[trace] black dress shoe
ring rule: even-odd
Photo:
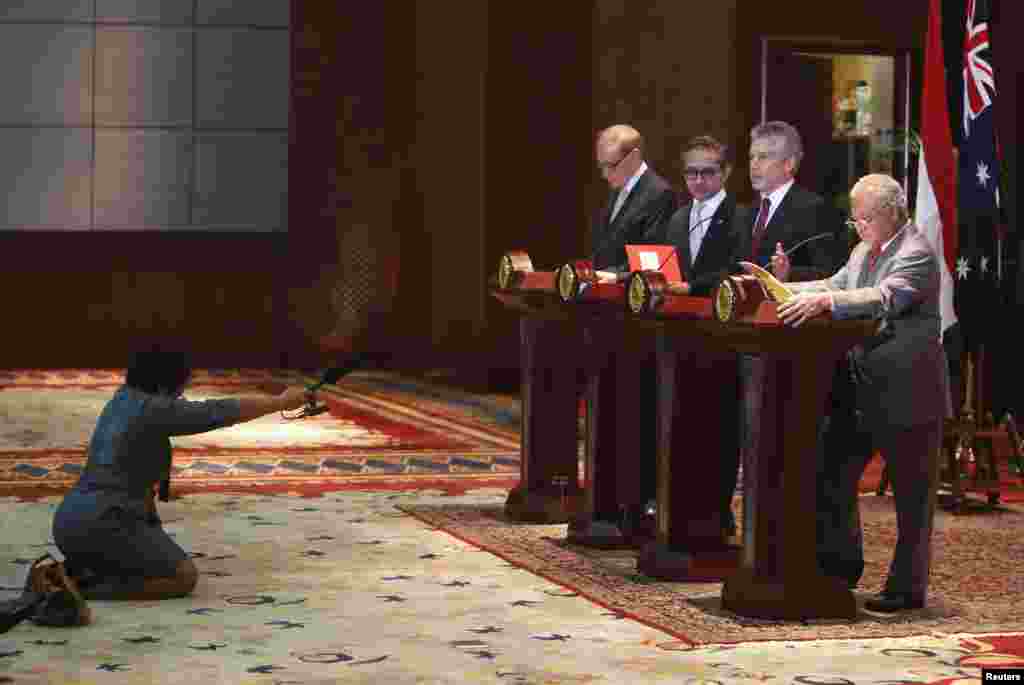
[[[867,600],[863,606],[867,610],[882,613],[892,613],[896,612],[923,608],[925,604],[924,598],[907,593],[895,593],[883,592],[878,595]]]

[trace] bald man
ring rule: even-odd
[[[669,183],[655,173],[644,160],[644,141],[636,129],[627,125],[615,125],[600,131],[595,144],[595,156],[598,169],[611,191],[606,208],[595,217],[592,229],[593,266],[602,280],[611,281],[625,277],[629,271],[625,244],[649,244],[657,242],[659,232],[675,211],[677,204],[675,193]]]

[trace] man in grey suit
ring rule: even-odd
[[[938,462],[945,417],[949,416],[948,369],[940,338],[939,293],[940,281],[937,257],[925,236],[909,221],[905,194],[897,181],[887,175],[873,174],[861,178],[851,190],[851,220],[861,240],[843,267],[829,278],[789,284],[797,296],[779,307],[779,317],[788,325],[798,326],[809,318],[829,311],[834,319],[869,317],[880,321],[879,333],[870,342],[852,349],[849,358],[859,430],[869,437],[869,444],[849,454],[825,454],[824,459],[838,461],[831,472],[836,476],[831,501],[819,503],[819,510],[830,507],[837,523],[822,546],[848,560],[863,559],[861,533],[856,514],[858,482],[875,448],[885,455],[893,484],[897,514],[898,538],[886,583],[881,593],[864,604],[869,611],[892,612],[924,607],[928,584]],[[792,266],[779,244],[772,259],[772,270],[785,281]]]

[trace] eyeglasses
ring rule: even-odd
[[[697,180],[698,177],[705,181],[711,180],[721,173],[721,169],[718,167],[687,167],[684,171],[684,177],[689,181]]]
[[[613,162],[598,163],[597,167],[601,171],[611,171],[617,167],[638,148],[632,148],[624,153],[617,161]]]
[[[874,216],[869,215],[869,216],[857,218],[858,217],[852,217],[844,222],[848,229],[855,230],[859,224],[869,225],[873,222]]]

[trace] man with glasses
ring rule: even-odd
[[[867,343],[857,346],[848,354],[852,401],[847,408],[850,419],[842,432],[847,446],[823,450],[818,478],[819,520],[832,521],[819,534],[818,561],[824,573],[845,578],[854,585],[863,569],[862,535],[857,514],[857,485],[875,449],[884,453],[894,489],[898,536],[888,578],[880,595],[865,602],[865,609],[887,613],[924,607],[929,579],[931,535],[944,419],[951,415],[948,368],[940,338],[939,294],[940,284],[938,259],[924,234],[909,220],[906,197],[899,183],[889,175],[873,174],[860,178],[851,191],[852,223],[861,239],[842,268],[827,279],[789,284],[797,296],[778,307],[783,323],[797,327],[810,318],[830,311],[833,319],[868,318],[880,321],[879,333]],[[792,274],[792,265],[782,246],[777,244],[771,269],[784,281]]]
[[[723,277],[735,269],[739,225],[748,215],[724,189],[732,168],[728,148],[712,136],[700,136],[690,140],[683,149],[684,180],[692,200],[675,212],[666,226],[664,242],[675,247],[685,280],[683,291],[688,294],[707,297]],[[724,538],[735,534],[736,527],[731,505],[736,485],[739,460],[738,379],[733,373],[731,378],[722,378],[722,384],[714,389],[707,388],[708,401],[719,402],[723,418],[730,423],[722,428],[722,452],[717,456],[722,466],[722,529]]]
[[[648,166],[644,159],[643,141],[638,131],[627,125],[614,125],[600,132],[597,138],[595,153],[598,170],[612,191],[606,207],[594,220],[592,232],[593,265],[599,278],[604,281],[613,281],[625,277],[629,271],[625,244],[653,244],[663,224],[676,208],[676,199],[672,187]]]
[[[600,281],[613,282],[624,278],[630,273],[625,244],[658,244],[665,223],[678,205],[673,188],[644,161],[644,142],[636,129],[627,125],[614,125],[599,132],[595,146],[596,166],[611,190],[607,205],[594,220],[592,231],[593,266]],[[646,515],[646,503],[655,497],[656,459],[657,368],[653,347],[642,355],[609,355],[604,364],[625,365],[627,373],[637,380],[640,389],[636,396],[622,399],[639,407],[644,426],[637,431],[635,452],[619,462],[636,478],[623,487],[623,496],[627,501],[604,503],[612,509],[593,512],[591,528],[594,537],[620,534],[631,544],[639,544],[654,535],[653,518]],[[569,531],[578,541],[587,538],[572,523]],[[633,463],[624,464],[628,457]]]

